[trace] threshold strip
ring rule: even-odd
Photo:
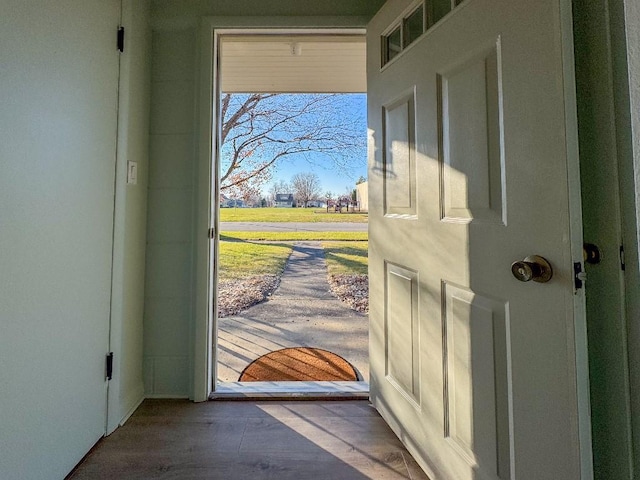
[[[346,400],[350,399],[361,400],[369,398],[369,382],[359,381],[281,381],[279,382],[221,382],[217,384],[215,391],[210,394],[209,400],[221,400],[266,399],[270,400],[285,399],[313,400],[317,399],[330,400]]]

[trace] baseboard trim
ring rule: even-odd
[[[144,399],[189,399],[189,395],[182,395],[160,394],[146,394]]]
[[[138,399],[129,410],[122,418],[119,423],[119,426],[123,426],[138,408],[142,403],[145,399],[145,397],[143,393],[142,395],[140,395]]]

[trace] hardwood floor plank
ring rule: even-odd
[[[428,479],[375,410],[366,401],[272,402],[257,401],[235,402],[209,402],[197,404],[186,401],[146,400],[124,426],[98,444],[70,478],[74,480],[147,479],[301,480]]]

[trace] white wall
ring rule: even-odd
[[[150,173],[148,193],[149,202],[148,206],[147,263],[144,332],[144,368],[145,388],[148,395],[177,396],[188,396],[190,391],[190,348],[192,281],[192,253],[194,162],[194,138],[195,38],[194,28],[165,31],[154,31],[152,38],[152,96],[150,126]]]
[[[125,48],[120,57],[118,153],[115,213],[114,254],[112,309],[110,349],[114,352],[114,374],[109,386],[109,408],[108,431],[112,431],[144,398],[142,367],[143,351],[143,323],[148,169],[151,31],[149,23],[150,0],[123,0],[122,23],[125,29]],[[137,162],[137,184],[127,184],[127,161]]]
[[[115,48],[115,34],[120,12],[120,0],[3,0],[0,4],[0,479],[62,479],[105,432],[106,406],[105,355],[108,349],[110,302],[116,130],[118,53]]]
[[[144,339],[144,373],[146,393],[150,396],[192,396],[195,329],[196,239],[196,230],[198,152],[197,148],[200,125],[196,122],[198,90],[197,36],[200,19],[209,16],[265,16],[286,18],[304,16],[357,17],[360,23],[363,17],[370,18],[383,0],[329,0],[310,2],[295,0],[152,0],[152,77],[148,237]],[[206,235],[206,231],[200,231],[197,235]],[[341,24],[350,24],[348,19]]]

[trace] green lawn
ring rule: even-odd
[[[220,208],[220,221],[225,222],[313,222],[366,223],[368,217],[366,213],[327,213],[326,209],[304,208]]]
[[[325,251],[326,261],[329,274],[368,274],[368,242],[364,241],[362,242],[323,242],[322,245]]]
[[[243,242],[229,242],[221,241],[219,253],[219,278],[222,280],[237,279],[256,275],[275,274],[279,274],[283,271],[288,258],[291,253],[293,246],[285,244],[274,244]]]
[[[220,241],[236,241],[241,240],[264,241],[300,241],[304,240],[313,241],[323,241],[327,240],[346,241],[368,241],[368,233],[366,232],[268,232],[251,232],[235,231],[224,232],[220,233]]]
[[[222,235],[219,245],[219,279],[228,280],[244,278],[256,275],[278,275],[282,273],[293,248],[293,244],[265,243],[247,241],[239,238],[236,234],[260,234],[260,232],[233,232],[234,237]],[[368,274],[368,241],[350,241],[328,241],[322,242],[325,253],[328,270],[330,274]],[[347,232],[337,232],[353,236],[357,233]],[[274,235],[287,235],[279,232],[273,232]],[[272,231],[262,235],[271,235]],[[300,232],[307,236],[309,232]],[[326,232],[310,232],[320,234]]]

